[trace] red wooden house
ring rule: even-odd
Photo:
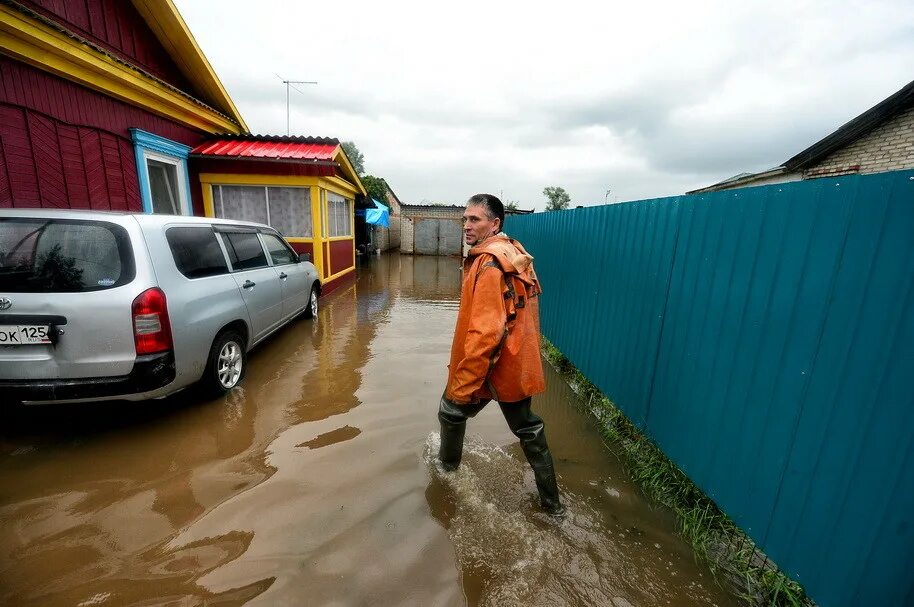
[[[43,207],[187,213],[203,208],[201,190],[190,182],[187,161],[190,150],[211,135],[246,132],[246,125],[171,0],[4,0],[0,5],[0,207]]]
[[[216,216],[267,222],[281,231],[298,251],[312,255],[327,292],[353,273],[355,264],[353,209],[364,201],[365,190],[336,139],[252,136],[171,0],[0,0],[0,207],[47,207]]]

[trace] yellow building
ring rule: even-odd
[[[366,191],[337,139],[305,137],[239,135],[213,139],[194,148],[190,154],[191,178],[202,190],[203,212],[206,216],[262,222],[276,228],[300,254],[310,255],[319,272],[325,294],[355,270],[355,207],[364,207]]]

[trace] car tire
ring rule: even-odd
[[[304,311],[304,318],[316,318],[318,311],[318,298],[319,298],[317,285],[316,284],[312,286],[309,296],[309,301]]]
[[[217,397],[224,395],[240,383],[246,372],[247,364],[246,343],[244,339],[237,331],[227,330],[219,334],[212,344],[204,373],[199,383],[199,387],[204,396]]]

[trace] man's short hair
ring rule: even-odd
[[[481,206],[485,208],[486,212],[490,219],[498,218],[500,220],[499,231],[503,231],[504,228],[505,216],[503,203],[496,196],[489,194],[477,194],[468,199],[467,206]]]

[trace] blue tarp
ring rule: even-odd
[[[376,200],[372,199],[375,208],[366,210],[365,213],[366,219],[366,223],[372,225],[378,225],[389,229],[389,209],[385,206]]]

